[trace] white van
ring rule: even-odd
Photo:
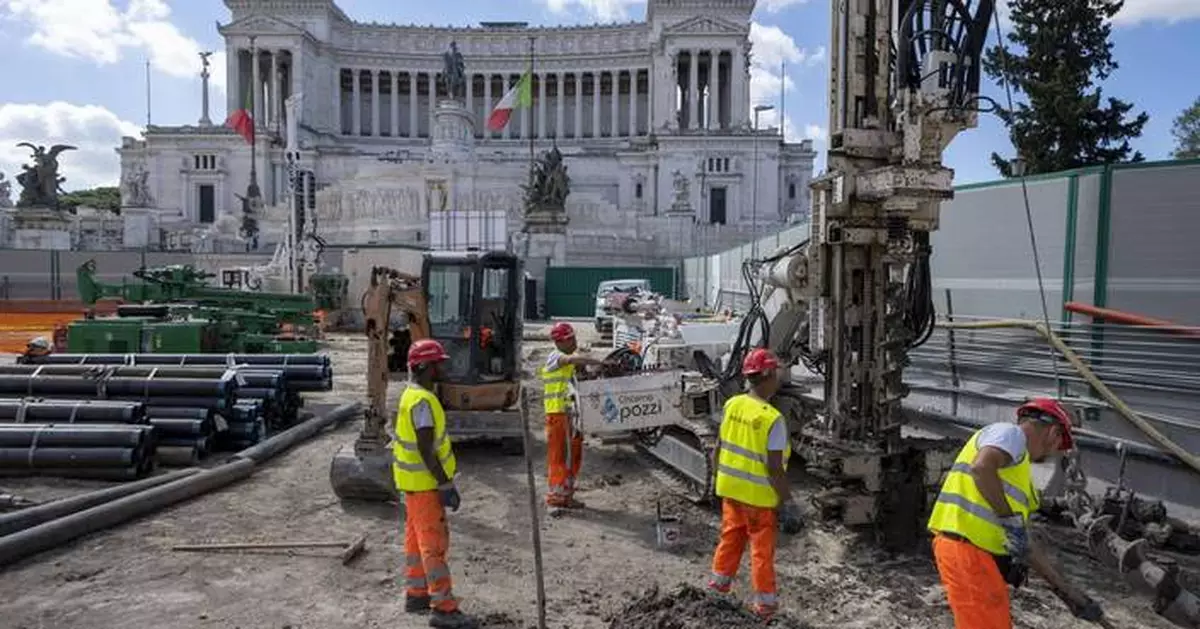
[[[594,314],[596,331],[603,336],[612,334],[612,316],[607,309],[607,300],[609,295],[614,292],[628,292],[636,289],[644,291],[650,291],[650,281],[646,279],[622,279],[618,280],[609,280],[600,282],[597,288]]]

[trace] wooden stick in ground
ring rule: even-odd
[[[524,387],[522,387],[520,404],[523,428],[524,457],[526,467],[534,552],[537,603],[538,609],[538,629],[546,629],[546,605],[540,532],[540,522],[536,487],[533,470],[532,440],[529,419],[530,412],[528,395]]]
[[[365,551],[366,534],[361,535],[342,552],[341,557],[341,564],[347,565],[359,556]]]

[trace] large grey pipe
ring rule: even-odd
[[[171,505],[231,484],[250,476],[257,465],[282,451],[314,435],[324,428],[354,416],[362,409],[360,403],[341,405],[325,415],[313,418],[252,448],[245,450],[221,466],[201,472],[106,503],[28,528],[0,538],[0,568],[17,561],[63,544],[72,540],[156,511]]]
[[[190,476],[201,470],[194,468],[189,468],[137,481],[69,497],[7,514],[0,515],[0,537],[64,516]]]

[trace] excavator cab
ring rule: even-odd
[[[421,281],[428,310],[429,334],[446,348],[450,358],[443,367],[439,394],[448,410],[498,410],[513,406],[517,401],[520,376],[520,262],[515,256],[502,252],[434,252],[425,255]]]

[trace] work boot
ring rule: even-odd
[[[431,609],[431,597],[427,595],[425,596],[406,596],[405,601],[405,612],[414,614],[421,613],[428,613]]]
[[[429,622],[429,626],[441,629],[476,629],[478,625],[477,621],[471,617],[466,615],[459,610],[451,612],[445,612],[438,610],[434,610]]]

